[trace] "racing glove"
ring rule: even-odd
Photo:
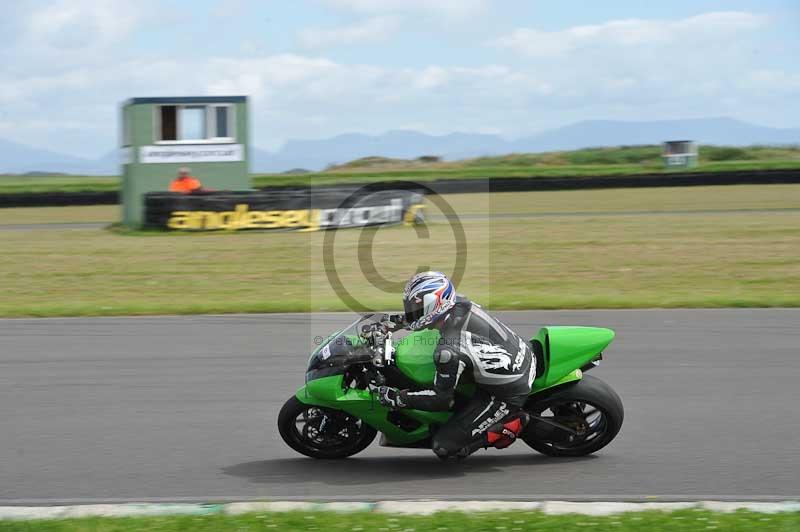
[[[405,314],[401,313],[392,313],[384,315],[382,323],[383,323],[387,330],[393,330],[397,329],[402,328],[407,324],[405,320]]]
[[[405,405],[401,398],[401,390],[387,386],[380,386],[378,389],[378,399],[382,405],[392,408],[403,408]]]

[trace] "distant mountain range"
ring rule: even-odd
[[[342,163],[366,156],[378,156],[409,159],[425,155],[436,155],[449,160],[491,155],[576,149],[590,147],[647,144],[657,144],[665,140],[691,139],[706,144],[739,146],[758,144],[800,144],[800,128],[774,128],[755,125],[729,118],[694,119],[630,122],[626,121],[598,120],[583,121],[514,140],[508,140],[496,135],[460,133],[434,136],[414,131],[392,131],[376,136],[352,133],[319,140],[288,140],[280,150],[273,152],[251,147],[251,169],[258,172],[279,172],[299,168],[320,170],[331,164]],[[97,159],[84,159],[0,139],[0,173],[51,172],[98,175],[111,175],[119,172],[117,150],[112,150]]]
[[[78,174],[112,175],[118,173],[118,158],[116,150],[112,151],[97,159],[91,160],[67,155],[6,140],[0,139],[0,173],[51,172]]]

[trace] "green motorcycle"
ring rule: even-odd
[[[309,360],[305,384],[283,406],[278,417],[279,431],[284,441],[295,451],[313,458],[344,458],[360,452],[372,443],[378,432],[382,433],[381,446],[430,449],[431,436],[474,392],[474,383],[464,378],[456,390],[456,403],[450,412],[432,412],[409,409],[393,410],[381,405],[373,391],[382,385],[411,390],[431,388],[436,369],[432,355],[439,341],[439,331],[433,330],[413,331],[397,341],[384,324],[389,323],[387,315],[370,313],[325,340],[313,352]],[[603,351],[616,335],[611,329],[588,327],[555,326],[542,328],[530,342],[536,359],[536,375],[529,398],[524,407],[531,420],[519,438],[538,452],[553,456],[583,456],[597,451],[610,443],[620,430],[624,415],[621,400],[611,387],[599,379],[583,374],[599,363]]]

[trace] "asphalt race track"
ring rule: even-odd
[[[382,449],[375,444],[359,456],[341,461],[318,461],[298,456],[281,442],[274,424],[280,406],[303,381],[305,363],[315,335],[323,335],[350,320],[343,314],[0,320],[0,504],[23,504],[128,500],[147,501],[278,499],[394,499],[407,498],[635,500],[658,497],[662,500],[709,498],[763,500],[800,498],[800,394],[800,309],[740,310],[687,310],[519,312],[499,313],[508,324],[530,336],[540,324],[583,324],[612,327],[619,332],[602,365],[591,373],[609,382],[620,393],[626,408],[626,421],[616,441],[595,456],[579,459],[553,459],[536,454],[520,442],[505,451],[481,451],[462,464],[440,462],[427,450]]]

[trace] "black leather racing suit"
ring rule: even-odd
[[[434,434],[432,449],[439,455],[451,455],[486,439],[486,430],[517,413],[527,399],[536,371],[536,362],[529,344],[500,321],[486,313],[479,305],[459,296],[456,305],[445,317],[440,330],[441,336],[434,355],[437,370],[433,389],[417,391],[401,391],[400,396],[403,407],[431,411],[447,410],[453,406],[455,389],[461,378],[472,378],[476,385],[476,395]]]

